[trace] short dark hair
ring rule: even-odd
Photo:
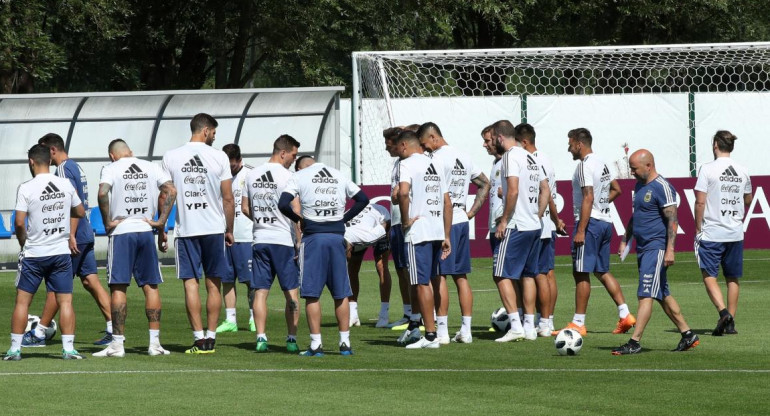
[[[421,137],[428,133],[428,131],[433,130],[435,131],[437,135],[443,137],[443,136],[439,128],[435,123],[431,122],[427,122],[423,124],[422,124],[416,132],[418,137]]]
[[[398,136],[403,130],[401,127],[392,127],[383,130],[383,136],[385,140],[390,141],[394,141],[396,140]]]
[[[520,140],[527,139],[530,143],[535,144],[535,139],[536,135],[535,130],[533,126],[527,123],[521,123],[515,127],[515,138],[520,141]]]
[[[509,138],[515,138],[515,129],[511,122],[507,120],[500,120],[492,124],[493,134],[496,136],[501,136]]]
[[[59,135],[55,133],[48,133],[42,137],[38,140],[38,144],[44,145],[49,148],[54,148],[59,151],[65,151],[65,144],[63,138]]]
[[[395,143],[408,142],[410,141],[418,144],[420,143],[419,136],[414,132],[407,130],[405,130],[400,133],[395,142]]]
[[[299,148],[300,144],[296,139],[291,136],[287,134],[282,134],[274,141],[273,150],[273,154],[277,154],[281,151],[291,151],[294,147]]]
[[[119,143],[122,143],[127,145],[125,141],[124,140],[120,138],[116,138],[109,143],[108,148],[108,152],[112,152],[115,145]]]
[[[314,157],[311,155],[302,155],[298,157],[297,157],[295,161],[294,167],[295,171],[298,171],[298,167],[302,161],[309,158],[314,160]]]
[[[482,137],[486,134],[492,132],[490,133],[494,133],[493,130],[494,129],[492,125],[490,125],[485,127],[484,127],[480,133]]]
[[[222,151],[227,154],[228,158],[232,160],[240,161],[242,159],[240,147],[234,143],[230,143],[223,146]]]
[[[717,146],[720,151],[725,152],[732,152],[734,148],[734,143],[738,138],[730,132],[726,130],[718,130],[713,139]]]
[[[190,129],[193,134],[199,132],[204,128],[218,128],[218,123],[215,118],[205,113],[199,113],[192,118],[190,122]]]
[[[49,147],[43,144],[35,144],[29,149],[28,154],[28,158],[32,160],[37,164],[44,165],[50,165],[51,160],[50,149]]]
[[[420,124],[411,124],[406,126],[405,126],[401,129],[406,130],[408,130],[413,132],[417,132],[421,126]]]
[[[585,128],[577,128],[569,131],[568,134],[568,138],[578,141],[589,146],[589,148],[592,144],[592,138],[591,134],[589,130]]]

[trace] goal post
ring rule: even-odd
[[[463,99],[489,100],[512,99],[509,118],[514,123],[524,121],[546,125],[550,117],[571,121],[564,103],[587,115],[586,107],[608,112],[608,118],[650,124],[643,117],[659,110],[668,112],[658,118],[673,126],[671,135],[663,138],[681,149],[680,172],[692,177],[710,150],[697,147],[698,94],[770,92],[770,42],[755,43],[522,49],[361,52],[353,52],[353,90],[352,133],[355,156],[354,179],[361,184],[383,184],[389,181],[389,157],[384,151],[382,129],[393,126],[428,121],[410,119],[416,106],[439,106],[441,98],[456,103]],[[447,119],[484,116],[482,109],[475,115],[473,107],[450,105],[442,107],[457,114],[443,114]],[[624,125],[615,126],[619,146],[628,141],[622,138]],[[629,97],[633,99],[618,101],[612,97]],[[645,140],[638,136],[634,147]],[[496,120],[480,120],[479,123],[490,123]]]

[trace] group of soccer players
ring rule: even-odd
[[[21,347],[45,346],[45,332],[59,310],[64,360],[85,358],[74,347],[73,274],[78,275],[108,321],[104,337],[95,343],[107,346],[93,357],[124,357],[126,292],[132,276],[144,293],[149,332],[148,355],[170,355],[160,342],[161,301],[157,286],[163,282],[156,250],[168,251],[166,228],[174,203],[177,207],[175,250],[177,277],[182,280],[193,343],[184,353],[207,354],[215,352],[217,333],[238,330],[235,318],[236,281],[246,284],[257,353],[269,350],[266,332],[267,296],[276,276],[286,299],[287,351],[296,352],[300,296],[304,298],[311,345],[300,355],[323,356],[320,295],[326,286],[332,294],[339,331],[339,353],[352,355],[349,326],[361,324],[357,313],[358,275],[365,248],[374,246],[380,283],[381,309],[376,326],[404,330],[397,341],[410,349],[435,348],[451,342],[471,343],[472,292],[468,279],[470,267],[469,223],[489,197],[493,277],[512,326],[497,342],[528,340],[554,335],[553,316],[557,291],[554,273],[555,235],[568,233],[557,214],[555,173],[549,158],[537,149],[533,126],[501,120],[481,130],[485,149],[495,158],[490,180],[465,154],[450,147],[434,122],[383,131],[387,151],[394,157],[390,213],[370,201],[360,188],[335,169],[305,156],[297,158],[300,142],[285,134],[275,140],[269,161],[256,169],[242,163],[239,146],[230,143],[220,151],[213,148],[218,122],[202,112],[191,119],[191,141],[164,154],[162,167],[135,157],[124,139],[113,140],[107,148],[111,163],[102,169],[98,194],[99,208],[109,240],[107,259],[108,296],[97,279],[91,226],[86,219],[88,192],[84,173],[66,155],[62,138],[54,134],[45,135],[27,154],[33,179],[18,186],[15,229],[21,248],[16,284],[17,294],[11,325],[11,346],[3,360],[21,360]],[[609,271],[610,204],[621,192],[607,165],[591,151],[592,136],[583,128],[568,131],[569,151],[579,162],[572,180],[575,222],[572,250],[576,295],[575,315],[567,327],[586,334],[585,319],[590,289],[590,272],[601,281],[618,307],[619,322],[613,333],[624,333],[636,326],[630,341],[612,352],[618,355],[639,352],[642,333],[651,313],[651,299],[658,300],[683,335],[677,350],[693,348],[699,341],[686,324],[666,284],[666,268],[673,264],[676,223],[676,191],[656,170],[652,153],[639,149],[630,159],[630,169],[638,181],[633,210],[620,250],[635,237],[639,254],[638,320],[630,313],[620,286]],[[736,333],[734,323],[742,265],[742,210],[732,200],[749,205],[752,187],[746,170],[728,159],[736,137],[720,131],[714,139],[715,161],[702,166],[696,189],[696,252],[709,295],[721,315],[713,335]],[[405,318],[388,325],[390,282],[387,260],[393,255]],[[48,297],[37,328],[25,333],[29,306],[41,282],[45,281]],[[447,275],[457,286],[461,315],[460,330],[449,336]],[[728,283],[728,300],[726,308],[716,278],[721,263]],[[199,288],[200,279],[205,279],[207,319],[204,326]],[[479,187],[472,206],[465,206],[471,182]],[[218,325],[223,296],[226,319]]]

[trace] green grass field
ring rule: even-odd
[[[254,353],[255,335],[248,331],[245,291],[239,293],[238,315],[241,332],[219,335],[215,355],[184,355],[192,340],[185,313],[182,286],[171,267],[163,269],[167,282],[161,286],[164,307],[161,340],[172,356],[150,357],[145,354],[148,340],[141,292],[135,285],[129,289],[126,358],[97,359],[89,356],[102,348],[91,344],[104,324],[93,301],[76,281],[75,304],[77,317],[76,348],[90,357],[78,362],[60,360],[60,335],[45,348],[24,349],[22,362],[0,362],[0,407],[2,414],[39,413],[83,415],[126,414],[387,414],[416,412],[474,414],[507,413],[533,415],[577,414],[607,415],[630,414],[769,414],[763,402],[770,376],[770,357],[767,339],[770,281],[764,274],[770,264],[769,251],[749,251],[747,255],[735,336],[711,337],[718,316],[707,297],[692,253],[680,253],[669,273],[670,287],[691,327],[701,336],[701,345],[689,352],[672,353],[680,337],[661,309],[657,306],[643,338],[644,353],[635,356],[611,357],[610,349],[627,341],[628,335],[611,335],[617,316],[615,305],[596,280],[587,316],[588,334],[580,356],[558,357],[551,338],[528,342],[497,344],[488,329],[490,313],[501,304],[491,278],[491,260],[477,259],[470,279],[475,293],[473,344],[443,346],[438,350],[407,351],[395,343],[397,332],[373,327],[379,306],[374,265],[365,262],[361,277],[362,294],[358,304],[363,326],[350,330],[355,356],[343,357],[335,353],[338,337],[330,298],[321,299],[324,310],[323,332],[326,357],[307,358],[285,353],[281,293],[271,294],[268,328],[272,352],[265,354]],[[555,320],[558,327],[570,321],[574,306],[574,288],[568,258],[557,258],[556,272],[560,291]],[[0,327],[2,352],[9,347],[9,322],[14,300],[14,273],[0,273]],[[612,267],[635,314],[635,257]],[[457,300],[451,289],[450,335],[460,328]],[[394,320],[402,314],[395,283],[390,317]],[[303,310],[298,341],[304,350],[309,342]],[[41,314],[43,295],[33,302],[32,314]]]

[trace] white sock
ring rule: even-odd
[[[44,338],[45,336],[45,330],[48,329],[47,327],[43,326],[40,324],[39,324],[35,327],[34,334],[37,338]]]
[[[214,331],[206,330],[206,338],[216,339],[216,331]]]
[[[257,339],[258,341],[261,337],[262,338],[266,341],[267,341],[267,337],[265,333],[258,333],[257,335]]]
[[[106,322],[106,331],[109,333],[113,333],[113,325],[111,320]]]
[[[149,341],[150,345],[160,345],[159,336],[160,330],[156,330],[150,329],[149,332]]]
[[[541,328],[548,328],[549,326],[549,322],[548,318],[544,318],[542,316],[539,320],[538,326]]]
[[[350,331],[339,331],[340,337],[340,341],[339,345],[341,346],[344,342],[348,347],[352,346],[350,344]]]
[[[11,346],[9,350],[11,352],[20,351],[23,337],[23,334],[13,334],[12,332],[11,337]]]
[[[358,303],[356,302],[349,302],[350,308],[350,317],[351,319],[356,318],[358,318]]]
[[[403,314],[406,316],[411,316],[412,314],[412,309],[410,304],[405,304],[403,305],[402,306],[403,310]]]
[[[534,330],[534,314],[525,314],[524,317],[524,326],[523,324],[524,329],[529,331]]]
[[[448,337],[448,316],[437,316],[436,318],[437,336],[440,337]]]
[[[523,330],[519,313],[517,312],[513,312],[515,313],[509,313],[508,315],[511,325],[511,330],[517,332],[522,332]]]
[[[226,308],[226,321],[233,324],[237,323],[236,318],[236,308]]]
[[[250,322],[251,321],[255,320],[254,319],[253,309],[249,309]]]
[[[460,331],[463,335],[467,335],[470,334],[471,330],[471,325],[472,317],[470,316],[462,316],[462,322]]]
[[[61,337],[63,349],[65,351],[73,351],[74,349],[74,340],[75,336],[73,335],[62,335]]]
[[[196,340],[196,341],[204,338],[204,331],[202,330],[200,331],[193,331],[194,340]]]
[[[311,344],[310,343],[310,348],[314,350],[318,348],[322,345],[321,335],[320,333],[318,334],[310,334]]]
[[[125,336],[123,335],[113,335],[113,341],[117,343],[118,345],[122,347],[124,344],[125,340]]]
[[[581,326],[585,325],[586,314],[575,314],[574,313],[572,322],[577,325]]]
[[[387,319],[389,315],[389,302],[381,302],[381,306],[379,314],[379,317]]]
[[[626,305],[625,303],[618,306],[618,310],[619,316],[620,319],[624,319],[626,317],[630,314],[627,304]]]
[[[551,323],[553,320],[554,315],[550,314],[548,318]]]

